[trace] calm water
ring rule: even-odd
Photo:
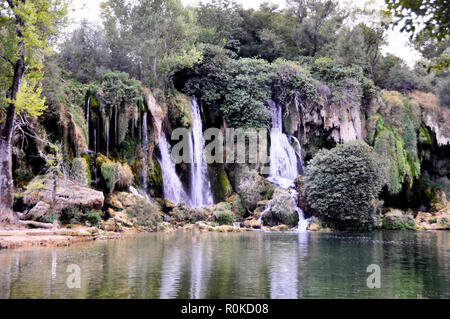
[[[127,239],[104,241],[78,245],[69,248],[39,249],[24,251],[0,251],[0,298],[368,298],[450,298],[450,231],[435,232],[377,232],[365,234],[305,233],[271,233],[253,232],[224,234],[220,233],[197,233],[149,234]],[[381,289],[368,289],[366,283],[367,275],[366,269],[369,264],[378,264],[381,268]],[[67,268],[69,264],[78,264],[81,270],[81,288],[68,289],[66,282],[68,275]]]

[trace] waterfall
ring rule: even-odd
[[[271,144],[270,147],[270,172],[268,180],[277,185],[284,188],[294,187],[294,181],[298,174],[298,168],[297,155],[294,149],[290,143],[287,135],[282,133],[282,108],[273,101],[270,101],[270,107],[272,110],[272,123],[270,131]]]
[[[147,189],[147,175],[148,155],[148,148],[147,117],[147,112],[144,112],[142,118],[142,143],[144,155],[143,162],[143,168],[140,172],[140,178],[141,186],[145,189]]]
[[[158,159],[162,172],[164,193],[164,197],[170,201],[175,204],[182,202],[189,203],[189,198],[183,188],[183,186],[176,172],[175,164],[172,160],[169,145],[164,134],[162,134],[159,145],[160,155]]]
[[[87,140],[88,147],[89,149],[90,133],[89,129],[90,111],[90,95],[87,100],[86,107],[86,122]]]
[[[270,131],[271,142],[270,149],[270,173],[267,179],[278,186],[289,190],[291,195],[297,203],[298,193],[294,188],[295,186],[294,182],[299,173],[304,171],[301,153],[301,145],[298,140],[298,139],[292,136],[288,137],[286,134],[282,133],[282,108],[273,101],[270,101],[269,105],[272,111],[272,123]],[[309,225],[310,219],[305,219],[304,213],[300,207],[296,208],[299,220],[296,230],[299,231],[305,231]],[[262,217],[271,207],[269,202],[264,210],[261,214],[259,220],[262,226]],[[290,140],[294,141],[295,148],[291,145]]]
[[[214,203],[210,187],[210,183],[208,176],[206,158],[203,151],[205,142],[204,141],[202,127],[202,123],[199,106],[195,98],[192,99],[191,108],[193,118],[192,133],[190,137],[191,161],[191,197],[191,206],[194,207],[213,205]]]
[[[109,116],[106,122],[106,126],[105,124],[106,128],[106,156],[109,157]]]

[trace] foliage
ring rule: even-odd
[[[264,190],[264,183],[263,178],[259,175],[257,171],[253,170],[248,171],[244,171],[241,177],[238,188],[238,192],[240,196],[243,207],[248,210],[253,211],[256,207],[257,202],[263,199],[262,194]]]
[[[199,61],[200,56],[193,46],[196,36],[196,31],[194,27],[194,15],[190,9],[184,8],[180,0],[141,0],[133,2],[124,2],[120,0],[110,0],[102,3],[102,11],[107,39],[110,44],[113,60],[122,61],[129,65],[135,65],[133,75],[154,87],[165,87],[173,72],[183,65],[188,66]],[[118,62],[113,64],[120,65]]]
[[[133,206],[127,207],[126,211],[128,216],[134,219],[135,224],[139,226],[147,227],[152,228],[156,226],[162,222],[162,218],[160,214],[160,211],[158,207],[155,203],[149,203],[144,199],[135,197],[136,201]]]
[[[125,163],[116,162],[109,159],[103,155],[99,154],[96,160],[97,167],[99,167],[103,178],[110,193],[111,193],[116,189],[126,189],[132,184],[133,180],[133,174],[130,167]]]
[[[306,176],[305,191],[309,204],[324,220],[334,223],[337,228],[365,228],[369,226],[374,209],[371,202],[376,199],[384,181],[383,164],[371,147],[361,141],[348,142],[350,143],[341,144],[330,150],[322,150],[317,153],[306,168]]]
[[[271,201],[270,202],[271,208],[270,210],[271,214],[263,217],[265,222],[269,217],[273,221],[282,223],[282,224],[294,226],[297,225],[298,221],[297,204],[295,200],[287,190],[276,188]]]
[[[99,222],[101,219],[101,213],[97,211],[93,210],[92,210],[88,212],[86,216],[86,220],[92,225],[90,226],[97,226]]]
[[[274,74],[274,76],[271,84],[273,93],[277,102],[287,105],[293,102],[310,101],[314,99],[317,95],[316,83],[310,74],[308,70],[303,67],[299,63],[282,59],[279,59],[271,64]]]
[[[65,41],[61,44],[60,61],[64,70],[69,71],[73,77],[82,83],[88,83],[94,81],[100,81],[104,74],[111,66],[111,59],[106,40],[104,30],[98,26],[90,24],[87,20],[82,20],[79,28],[74,30]]]
[[[181,127],[190,128],[192,124],[191,103],[192,103],[191,98],[185,95],[179,93],[169,98],[168,105],[169,116],[173,127]]]
[[[303,55],[314,56],[318,54],[324,53],[332,47],[337,37],[337,32],[345,19],[349,13],[341,9],[337,1],[331,0],[324,1],[318,0],[293,0],[288,2],[288,9],[295,17],[296,23],[294,31],[294,40],[298,49],[302,52]]]
[[[231,205],[228,203],[219,203],[221,204],[217,205],[213,213],[212,220],[220,224],[218,225],[231,224],[234,222],[234,216],[231,210]]]
[[[406,182],[410,189],[413,184],[414,179],[419,177],[421,172],[420,161],[418,150],[418,139],[421,120],[421,113],[417,104],[411,101],[397,92],[389,92],[383,91],[382,96],[385,103],[377,114],[373,115],[369,120],[368,126],[369,130],[368,140],[370,145],[373,145],[376,152],[388,161],[388,172],[387,185],[388,191],[392,194],[396,194],[400,192],[402,188],[402,184]],[[427,132],[422,129],[422,142],[429,143]]]
[[[402,23],[401,32],[405,31],[410,34],[410,39],[420,43],[424,39],[428,38],[440,42],[445,41],[445,38],[448,37],[450,29],[450,8],[446,0],[385,0],[387,6],[386,15],[392,16],[391,25],[396,26]],[[441,56],[439,59],[428,66],[428,72],[432,69],[440,71],[450,66],[450,56]]]
[[[89,164],[84,157],[79,157],[72,160],[71,175],[72,180],[80,185],[84,186],[88,186],[90,183],[90,177],[91,177]]]

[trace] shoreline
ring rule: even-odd
[[[172,228],[168,227],[155,231],[147,231],[136,228],[128,228],[121,232],[115,232],[100,230],[95,227],[89,227],[81,226],[71,229],[66,228],[52,229],[26,229],[20,228],[0,229],[0,251],[5,250],[25,249],[46,248],[69,247],[74,244],[90,242],[101,240],[124,239],[124,238],[153,233],[170,233],[178,231],[187,232],[191,231],[204,232],[214,232],[218,233],[243,232],[254,231],[272,233],[295,233],[285,228],[269,227],[263,227],[262,229],[246,228],[238,228],[230,225],[212,226],[205,223],[196,223]],[[323,229],[309,229],[308,232],[341,232],[341,231],[325,228]],[[449,229],[419,229],[410,231],[444,231]],[[399,230],[389,230],[393,232]]]

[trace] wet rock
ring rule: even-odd
[[[256,229],[260,229],[261,227],[261,222],[255,219],[252,218],[244,220],[241,224],[241,227],[248,228]]]
[[[283,224],[293,226],[297,225],[298,221],[297,204],[295,200],[291,195],[288,190],[281,188],[276,188],[274,192],[272,200],[269,201],[270,209],[262,218],[265,225],[274,226],[278,224]]]

